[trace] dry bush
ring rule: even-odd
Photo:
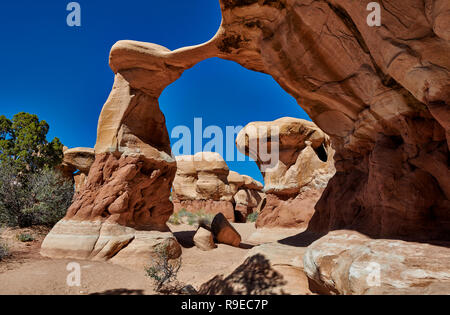
[[[193,212],[189,212],[185,209],[181,209],[178,213],[174,213],[170,218],[168,222],[175,225],[179,225],[185,223],[189,224],[187,225],[198,226],[200,222],[204,222],[209,221],[209,223],[211,223],[215,215],[206,213],[202,210],[198,212],[194,213]]]
[[[5,245],[7,244],[5,244],[0,241],[0,261],[1,261],[9,255],[9,251],[7,246]]]
[[[182,260],[181,257],[177,259],[170,259],[169,255],[168,246],[167,244],[161,244],[155,248],[155,252],[156,256],[153,260],[150,266],[145,269],[147,276],[151,278],[154,282],[156,286],[156,291],[160,293],[167,294],[179,293],[184,286],[178,281],[177,276],[182,264]]]
[[[259,213],[258,212],[254,212],[252,213],[247,216],[247,222],[254,223],[257,221]]]
[[[73,183],[62,176],[60,172],[52,169],[47,169],[41,170],[36,173],[25,174],[17,172],[12,166],[3,161],[0,165],[0,225],[26,227],[33,225],[39,225],[52,226],[65,216],[67,209],[71,204],[74,192]]]

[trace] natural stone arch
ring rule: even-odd
[[[310,225],[311,230],[319,232],[342,228],[352,228],[376,237],[399,237],[421,239],[448,238],[450,220],[448,152],[450,136],[449,95],[450,88],[449,29],[447,24],[450,5],[446,0],[427,1],[407,0],[400,4],[385,0],[382,9],[382,27],[369,27],[366,22],[368,1],[336,0],[309,1],[305,0],[221,0],[223,19],[219,32],[206,44],[171,51],[159,45],[122,40],[113,46],[110,57],[110,65],[116,76],[113,89],[99,119],[96,160],[91,170],[87,186],[69,210],[66,219],[79,220],[101,220],[141,229],[165,229],[165,223],[173,210],[168,196],[177,165],[170,153],[170,145],[164,117],[158,107],[158,98],[165,87],[177,80],[186,69],[207,58],[218,57],[234,61],[249,69],[269,74],[289,93],[296,98],[299,104],[319,127],[329,134],[333,142],[337,172],[317,206],[317,211]]]

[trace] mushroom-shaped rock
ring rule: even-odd
[[[218,213],[215,217],[212,222],[211,226],[211,230],[217,242],[229,245],[236,247],[239,247],[241,240],[241,236],[225,217],[222,213]]]
[[[88,174],[91,167],[95,160],[95,150],[91,148],[74,148],[72,149],[68,149],[64,151],[63,163],[67,164],[72,166],[78,170],[83,173]]]
[[[265,185],[265,192],[280,195],[297,195],[302,187],[309,186],[313,188],[324,188],[330,178],[334,175],[333,158],[334,152],[331,147],[330,138],[312,122],[300,119],[286,117],[270,122],[252,122],[240,131],[236,141],[237,146],[241,153],[247,154],[255,160],[260,168],[264,177]],[[317,181],[316,177],[329,175],[322,181]],[[267,155],[272,158],[267,162]]]
[[[59,168],[60,168],[65,176],[73,180],[75,184],[75,192],[77,193],[83,190],[87,182],[87,178],[91,167],[95,160],[95,150],[91,148],[76,148],[70,149],[65,146],[63,150],[64,156],[62,163]],[[74,172],[79,171],[76,173]]]
[[[254,122],[249,124],[239,133],[236,143],[238,148],[242,153],[247,154],[256,161],[264,177],[265,183],[264,191],[268,197],[257,222],[257,227],[273,227],[278,226],[287,227],[306,226],[314,212],[314,207],[331,177],[335,174],[335,170],[333,161],[334,151],[331,147],[330,138],[313,123],[300,119],[285,117],[272,122]]]

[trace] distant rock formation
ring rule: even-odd
[[[64,157],[60,167],[59,167],[65,176],[74,180],[75,186],[75,192],[77,193],[83,190],[86,184],[90,169],[95,160],[95,150],[91,148],[77,148],[69,149],[66,147],[64,147]]]
[[[257,227],[305,227],[314,213],[314,208],[335,171],[333,158],[334,154],[329,137],[313,123],[300,119],[286,117],[270,122],[253,122],[246,126],[239,134],[236,141],[239,151],[252,157],[256,162],[264,175],[266,199],[257,221]],[[277,148],[279,152],[277,161],[264,161],[260,154],[272,151]],[[270,141],[266,143],[267,136],[275,133],[279,136],[274,139],[276,143]],[[268,168],[261,167],[269,162],[273,164]],[[261,150],[259,149],[266,144],[267,149]]]
[[[237,221],[244,222],[248,214],[252,213],[262,200],[262,184],[249,177],[229,170],[228,166],[220,154],[209,152],[202,152],[192,156],[180,156],[176,158],[177,162],[177,172],[173,184],[172,197],[175,213],[183,209],[195,213],[202,211],[206,213],[214,214],[221,213],[229,220],[233,222]]]

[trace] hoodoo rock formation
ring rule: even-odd
[[[331,146],[329,137],[313,123],[305,120],[285,117],[272,122],[255,122],[248,125],[239,133],[236,143],[239,151],[253,158],[258,165],[264,177],[266,198],[257,221],[257,227],[306,227],[314,212],[314,208],[330,179],[335,173],[333,158],[334,152]],[[272,152],[276,149],[279,153],[271,157],[277,161],[264,161],[260,153]],[[267,142],[268,135],[272,135],[277,134],[275,138]],[[264,168],[262,166],[267,163],[272,164]],[[261,150],[261,146],[267,147]]]
[[[83,190],[86,184],[90,169],[95,160],[95,153],[94,149],[90,148],[77,148],[69,149],[65,147],[64,150],[64,157],[62,162],[59,168],[60,168],[64,175],[74,180],[75,186],[75,191],[79,192]]]
[[[172,196],[175,213],[183,209],[193,213],[201,212],[212,214],[222,213],[228,220],[245,222],[245,218],[257,207],[262,199],[262,184],[247,176],[230,171],[225,161],[218,153],[206,152],[202,152],[192,156],[180,156],[176,158],[177,162],[177,172],[173,185]]]
[[[335,152],[336,174],[330,181],[317,206],[309,227],[310,231],[323,233],[344,228],[356,230],[372,237],[436,240],[450,238],[450,172],[449,167],[450,123],[450,33],[449,22],[450,2],[446,0],[384,0],[381,7],[382,27],[372,27],[367,24],[367,0],[277,0],[221,0],[223,19],[221,27],[213,39],[204,44],[172,51],[159,45],[123,40],[113,46],[110,56],[110,65],[115,74],[115,83],[99,119],[95,161],[91,168],[86,186],[77,196],[65,219],[54,228],[43,244],[43,253],[53,256],[116,257],[126,250],[130,258],[137,252],[132,244],[141,244],[140,248],[149,249],[155,238],[138,238],[141,233],[166,229],[166,222],[173,210],[169,192],[176,172],[176,161],[171,156],[169,139],[164,116],[158,107],[158,98],[164,89],[179,78],[185,70],[206,59],[216,57],[234,61],[249,69],[271,75],[305,110],[318,127],[330,136]]]

